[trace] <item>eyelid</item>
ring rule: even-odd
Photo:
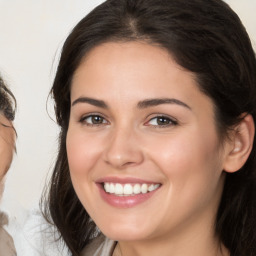
[[[80,118],[79,119],[79,123],[80,123],[90,126],[94,126],[105,125],[109,123],[109,122],[105,116],[103,114],[99,113],[87,113],[89,114],[85,114]],[[90,118],[97,116],[103,119],[105,121],[102,123],[97,124],[89,123],[88,123],[85,121],[86,119],[92,117]]]
[[[166,128],[171,126],[175,126],[178,125],[178,121],[174,118],[169,116],[170,115],[162,114],[155,114],[155,115],[147,119],[149,120],[144,124],[147,126],[151,126],[155,128]],[[162,118],[167,119],[171,122],[169,124],[165,124],[161,125],[157,124],[158,125],[153,125],[149,124],[149,122],[155,119],[157,119],[158,118]]]

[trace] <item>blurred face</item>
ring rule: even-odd
[[[219,142],[214,121],[213,103],[209,98],[200,92],[192,74],[179,66],[167,52],[160,48],[139,42],[107,43],[93,49],[79,67],[74,76],[71,89],[71,109],[69,127],[67,135],[67,151],[71,177],[76,192],[84,207],[105,235],[113,239],[130,241],[137,240],[158,239],[186,231],[196,225],[211,229],[222,192],[224,178],[222,172],[225,153]]]
[[[5,118],[5,116],[0,113],[0,196],[1,196],[3,188],[3,178],[10,166],[12,159],[14,150],[15,140],[15,133],[13,128],[8,127],[4,127],[2,124],[6,125],[7,126],[12,126],[12,124],[9,120]]]

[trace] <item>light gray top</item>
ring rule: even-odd
[[[80,255],[81,256],[112,256],[114,250],[117,243],[117,242],[114,241],[107,238],[103,235],[100,235],[100,236],[96,238],[84,249]]]
[[[15,256],[17,255],[16,252],[13,240],[12,238],[4,228],[3,226],[8,224],[8,219],[6,215],[4,213],[0,212],[0,255],[7,256]]]

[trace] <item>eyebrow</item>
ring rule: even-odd
[[[155,99],[149,99],[141,101],[137,104],[138,108],[143,109],[148,107],[159,106],[157,105],[168,104],[174,104],[182,106],[187,108],[191,110],[191,107],[190,107],[185,103],[177,99],[173,98],[157,98]]]
[[[164,104],[174,104],[179,105],[191,110],[191,107],[190,107],[185,103],[177,99],[173,98],[154,98],[152,99],[148,99],[138,102],[137,107],[140,109],[149,108],[147,107],[152,107]],[[108,108],[108,106],[104,101],[92,98],[86,97],[79,97],[79,98],[75,100],[72,102],[72,106],[73,106],[79,103],[87,103],[95,106],[98,107],[106,109]]]
[[[77,99],[72,102],[72,106],[73,106],[79,103],[87,103],[93,105],[97,107],[104,108],[104,109],[108,108],[107,104],[104,101],[91,98],[87,97],[81,97]]]

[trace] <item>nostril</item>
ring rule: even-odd
[[[137,163],[133,162],[128,162],[123,165],[124,166],[128,166],[135,165]]]

